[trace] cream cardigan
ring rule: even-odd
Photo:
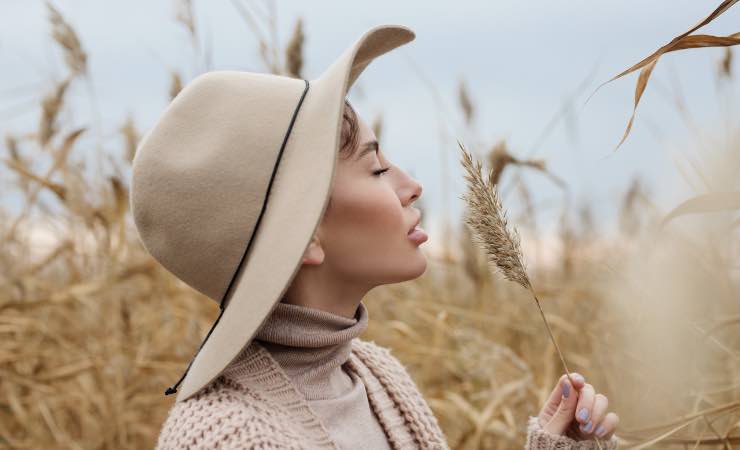
[[[367,311],[361,303],[354,320],[328,313],[280,303],[257,337],[265,340],[254,339],[214,381],[188,400],[173,405],[161,429],[156,449],[339,449],[344,448],[332,436],[332,424],[324,422],[327,413],[318,414],[302,389],[308,386],[305,376],[290,371],[298,366],[286,364],[285,354],[275,351],[275,358],[266,347],[288,336],[303,336],[290,343],[311,352],[331,350],[333,356],[324,360],[336,359],[352,379],[361,380],[377,423],[367,422],[366,427],[374,425],[386,434],[388,445],[380,448],[407,449],[449,449],[443,432],[430,408],[404,366],[384,347],[356,337],[367,325]],[[576,441],[565,436],[556,436],[542,430],[535,417],[530,417],[527,426],[527,438],[523,448],[529,450],[560,449],[597,449],[595,441]],[[611,450],[618,448],[616,436],[602,446]],[[290,332],[279,337],[273,333],[289,323]],[[360,440],[355,448],[368,448],[374,445]],[[307,391],[314,397],[317,384]]]

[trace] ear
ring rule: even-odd
[[[303,258],[303,264],[319,265],[323,262],[325,255],[317,232],[312,238],[309,244],[304,253]]]

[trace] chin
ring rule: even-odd
[[[418,247],[411,251],[404,250],[404,254],[383,259],[388,262],[383,269],[384,275],[380,276],[384,279],[383,284],[399,283],[415,279],[419,277],[425,273],[427,266],[427,258],[423,251]]]
[[[426,270],[427,266],[427,260],[426,256],[423,251],[419,248],[417,248],[414,255],[404,268],[408,271],[406,279],[409,280],[417,278],[424,274]]]

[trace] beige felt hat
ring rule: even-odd
[[[415,32],[401,25],[381,25],[370,28],[340,55],[319,77],[311,81],[278,75],[230,70],[213,71],[201,74],[186,85],[161,114],[155,125],[144,135],[134,156],[131,179],[130,204],[139,237],[146,250],[165,268],[193,288],[218,302],[221,312],[180,380],[164,394],[178,393],[176,401],[184,401],[215,379],[251,340],[282,297],[300,267],[303,254],[324,213],[329,197],[339,148],[345,97],[350,87],[373,59],[415,39]]]

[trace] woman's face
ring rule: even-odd
[[[379,285],[400,282],[418,277],[425,272],[427,262],[419,243],[411,240],[408,234],[420,217],[420,210],[411,205],[420,197],[422,190],[420,183],[389,161],[383,151],[372,144],[376,139],[374,132],[358,115],[358,146],[350,157],[340,156],[335,170],[330,201],[316,234],[317,241],[310,245],[303,263],[321,264],[342,282],[365,285],[369,288]],[[383,174],[377,171],[388,168]],[[318,251],[317,243],[323,252]]]

